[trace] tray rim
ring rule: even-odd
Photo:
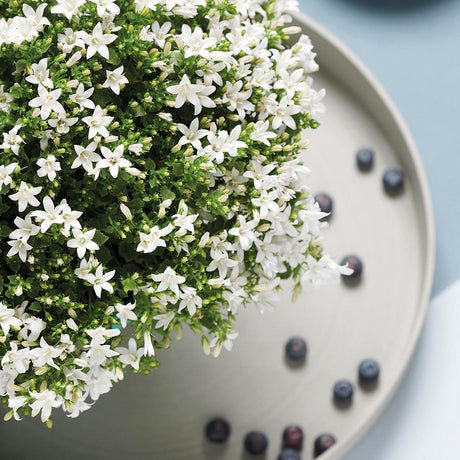
[[[422,287],[419,298],[419,312],[409,339],[406,353],[401,362],[397,378],[372,415],[361,423],[353,434],[343,441],[339,442],[320,457],[324,460],[331,460],[345,455],[359,442],[375,423],[392,399],[400,385],[407,371],[420,337],[431,298],[435,268],[436,244],[435,225],[433,205],[428,181],[419,151],[407,124],[398,108],[381,83],[354,52],[332,33],[302,12],[297,12],[293,17],[293,22],[302,28],[302,32],[308,35],[312,32],[316,37],[312,40],[314,49],[325,46],[336,50],[344,59],[347,65],[358,73],[368,84],[374,95],[385,107],[393,123],[398,127],[403,142],[409,154],[411,165],[415,173],[419,195],[416,203],[421,212],[420,220],[423,225],[423,240],[425,255],[424,260],[425,264]],[[317,43],[317,39],[322,40],[321,46]]]

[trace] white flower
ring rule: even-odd
[[[76,248],[78,257],[81,259],[83,258],[87,250],[99,250],[99,245],[92,241],[95,235],[96,229],[94,229],[84,232],[76,228],[73,228],[72,231],[74,238],[69,240],[66,245],[71,248]]]
[[[196,84],[191,83],[189,77],[185,74],[184,74],[179,84],[171,86],[165,89],[171,94],[176,95],[175,104],[175,108],[177,109],[183,106],[187,101],[193,104],[195,109],[195,115],[198,115],[202,111],[202,106],[212,108],[216,106],[215,104],[208,96],[215,91],[216,88],[212,85],[206,86],[200,83]]]
[[[95,151],[98,145],[97,143],[93,141],[88,146],[84,147],[80,145],[74,145],[74,148],[77,154],[77,158],[72,162],[71,168],[77,168],[81,166],[88,172],[90,172],[94,169],[93,166],[93,162],[96,162],[102,159]]]
[[[83,117],[82,121],[88,125],[89,129],[88,138],[90,139],[94,137],[99,134],[105,138],[109,137],[109,132],[106,127],[113,121],[113,117],[105,115],[103,109],[98,105],[97,105],[92,116]]]
[[[152,274],[151,276],[153,280],[160,283],[155,292],[160,292],[164,291],[168,289],[175,293],[179,297],[179,284],[185,283],[185,277],[178,275],[169,265],[162,274]]]
[[[27,239],[15,239],[17,240],[8,241],[8,243],[11,247],[7,254],[7,257],[11,257],[15,255],[16,254],[18,254],[20,258],[23,262],[25,262],[27,258],[27,251],[33,249],[31,245],[27,243]]]
[[[296,129],[296,124],[292,116],[300,112],[301,108],[293,103],[291,99],[286,96],[284,96],[279,103],[275,111],[274,116],[272,123],[273,129],[277,129],[283,125],[283,124],[292,129]]]
[[[24,406],[27,401],[27,397],[23,396],[10,396],[8,400],[8,407],[12,409],[13,410],[14,418],[16,421],[22,420],[19,416],[18,412],[17,411]]]
[[[139,238],[140,236],[140,242],[137,247],[138,252],[150,253],[154,251],[159,247],[166,247],[166,242],[161,237],[168,235],[173,230],[173,226],[169,223],[167,226],[161,229],[156,225],[149,230],[151,231],[147,234],[140,231]]]
[[[87,329],[86,332],[92,339],[92,344],[104,344],[107,338],[112,338],[120,335],[120,329],[107,329],[101,326],[97,327],[99,328],[93,329]]]
[[[86,0],[57,0],[57,4],[51,8],[51,13],[56,14],[62,14],[70,21],[74,15],[80,15],[79,8],[86,3]]]
[[[31,357],[34,367],[41,367],[47,365],[59,370],[59,366],[54,363],[54,358],[60,357],[61,350],[48,344],[45,339],[41,336],[40,342],[40,346],[35,348],[31,350]]]
[[[127,322],[130,320],[134,321],[137,319],[137,315],[133,311],[136,306],[135,302],[123,305],[125,304],[117,304],[116,303],[115,308],[117,312],[116,316],[119,318],[122,326],[124,329],[127,325]]]
[[[4,91],[4,85],[0,85],[0,111],[5,111],[3,112],[9,113],[10,111],[10,104],[13,100],[13,98],[9,93]]]
[[[171,24],[170,22],[166,22],[161,25],[161,28],[157,20],[151,25],[152,35],[157,45],[161,48],[163,48],[165,44],[166,39],[172,35],[167,32],[169,32],[171,28]]]
[[[216,43],[216,39],[212,37],[204,38],[203,30],[199,27],[194,27],[193,32],[191,28],[185,23],[182,27],[182,33],[177,36],[183,44],[185,51],[184,56],[186,59],[193,56],[200,56],[206,59],[210,59],[210,53],[208,49],[213,47]]]
[[[95,167],[97,169],[109,168],[109,172],[113,178],[117,178],[118,174],[119,168],[128,168],[133,165],[129,160],[122,158],[124,148],[124,144],[120,144],[112,151],[103,145],[101,148],[101,152],[104,158],[98,161]]]
[[[276,201],[280,193],[276,190],[269,192],[265,191],[267,190],[262,190],[259,197],[251,199],[252,203],[259,208],[260,219],[265,219],[270,214],[277,214],[280,210],[279,206]]]
[[[153,346],[151,333],[149,331],[145,331],[144,334],[144,356],[154,356],[155,354],[155,350]]]
[[[68,231],[72,228],[81,228],[81,225],[78,220],[82,213],[83,212],[72,210],[64,198],[59,205],[59,209],[60,215],[64,224],[64,230]]]
[[[95,292],[98,297],[101,297],[102,290],[105,290],[111,293],[113,292],[113,287],[109,281],[115,274],[115,270],[110,271],[104,274],[102,265],[99,265],[96,269],[95,274],[90,273],[84,278],[91,284],[92,284]]]
[[[97,53],[106,59],[109,59],[109,50],[107,46],[116,40],[117,36],[114,34],[105,34],[102,28],[101,22],[94,27],[92,34],[86,34],[83,39],[87,46],[87,59],[89,59]]]
[[[41,233],[45,233],[53,224],[61,224],[64,222],[61,214],[61,210],[60,206],[55,206],[52,200],[49,196],[45,196],[43,200],[43,211],[41,210],[33,211],[31,214],[32,217],[36,217],[41,223],[40,227]]]
[[[3,133],[3,142],[0,146],[1,149],[11,149],[13,153],[17,155],[19,151],[20,145],[22,143],[24,143],[24,141],[20,135],[18,135],[18,132],[21,127],[20,123],[11,129],[8,133]]]
[[[37,176],[42,177],[47,176],[50,181],[53,181],[56,177],[56,171],[61,171],[61,167],[60,163],[56,159],[54,155],[50,155],[46,158],[41,158],[37,161],[37,165],[41,168],[37,172]]]
[[[306,85],[304,78],[304,69],[297,69],[290,73],[284,69],[280,69],[279,74],[280,78],[275,83],[273,87],[276,89],[284,89],[288,98],[293,98],[296,92],[300,92],[305,89]]]
[[[196,293],[196,289],[191,287],[185,286],[181,286],[181,292],[180,296],[181,300],[179,305],[178,312],[181,312],[186,307],[191,317],[195,314],[197,308],[202,308],[202,299]]]
[[[196,118],[191,122],[190,127],[180,123],[177,126],[179,130],[183,135],[179,140],[178,145],[185,145],[189,143],[196,149],[198,150],[202,148],[200,139],[206,136],[210,131],[203,129],[199,129],[199,120],[200,119]]]
[[[22,180],[19,189],[16,193],[9,195],[10,199],[14,201],[18,201],[18,206],[19,212],[23,211],[29,206],[38,206],[40,203],[35,196],[41,192],[42,187],[34,187],[30,186],[24,182]]]
[[[12,183],[12,180],[11,175],[18,165],[18,163],[11,163],[11,164],[4,166],[6,165],[0,165],[0,191],[2,187],[4,185],[6,186]]]
[[[254,219],[246,223],[246,218],[242,215],[238,216],[238,220],[239,226],[232,228],[229,232],[229,234],[235,236],[242,249],[246,251],[250,248],[257,237],[256,233],[254,230],[258,224]]]
[[[189,232],[194,234],[194,223],[199,216],[195,214],[188,215],[188,206],[183,202],[181,203],[182,211],[179,215],[179,213],[172,216],[173,222],[176,228],[179,229],[175,232],[177,236],[182,236]]]
[[[60,88],[55,90],[49,91],[41,84],[38,87],[38,92],[39,96],[29,101],[29,106],[36,108],[40,108],[40,115],[43,120],[47,119],[50,115],[52,110],[59,115],[65,116],[65,109],[58,100],[60,96],[62,91]]]
[[[106,80],[103,84],[102,87],[106,88],[110,88],[117,96],[120,92],[120,86],[130,82],[128,80],[123,74],[124,66],[121,66],[116,69],[112,71],[106,71]]]
[[[47,5],[47,3],[41,3],[38,7],[36,11],[29,5],[24,4],[22,8],[25,18],[32,21],[33,26],[35,27],[38,32],[42,31],[44,25],[50,25],[50,21],[45,17],[42,16]]]
[[[19,374],[25,373],[29,368],[30,359],[31,359],[30,351],[29,347],[18,349],[18,345],[14,342],[10,342],[10,350],[5,353],[1,361],[1,365],[3,366],[8,363],[11,363],[12,367],[14,367]]]
[[[162,314],[157,315],[152,318],[158,321],[157,322],[155,326],[155,328],[163,328],[165,331],[169,326],[169,325],[173,319],[174,319],[175,315],[174,311],[169,311],[169,312]]]
[[[47,421],[51,414],[53,408],[61,407],[61,402],[58,396],[54,391],[50,390],[45,390],[41,392],[30,392],[31,397],[35,399],[35,401],[29,405],[32,410],[32,417],[34,417],[41,412],[41,420],[43,423]]]
[[[40,84],[44,86],[53,89],[54,85],[52,81],[49,77],[48,62],[48,58],[42,58],[38,64],[32,64],[31,66],[33,74],[25,78],[30,83],[40,85]]]
[[[131,365],[134,369],[139,370],[140,359],[143,355],[144,351],[143,347],[137,349],[137,344],[135,338],[130,338],[128,342],[128,348],[120,347],[116,348],[116,351],[121,354],[118,358],[120,362],[121,362],[127,365]]]
[[[246,112],[252,112],[255,108],[254,104],[248,100],[252,94],[252,90],[248,89],[242,92],[243,86],[243,81],[240,80],[233,84],[227,81],[225,84],[226,88],[226,91],[222,100],[224,103],[228,103],[229,110],[233,111],[237,111],[240,119],[244,119]]]
[[[107,359],[118,355],[118,353],[110,348],[110,345],[103,345],[99,343],[94,343],[92,342],[89,346],[89,351],[87,352],[87,356],[89,359],[89,364],[94,367],[99,366],[105,363]]]
[[[66,116],[59,115],[58,118],[49,119],[48,122],[51,127],[55,128],[57,133],[61,135],[66,134],[69,132],[71,126],[75,125],[79,119],[74,117],[70,118],[64,117]]]
[[[64,53],[70,53],[74,47],[84,48],[85,44],[83,40],[85,33],[81,31],[74,32],[71,28],[67,28],[64,30],[64,34],[58,34],[58,47],[61,48]]]
[[[254,131],[250,133],[250,138],[255,141],[261,142],[269,147],[271,145],[268,139],[277,137],[277,134],[272,132],[268,131],[269,125],[269,121],[258,121],[254,127]]]
[[[117,15],[120,13],[120,9],[116,3],[114,2],[117,0],[89,0],[91,1],[97,5],[97,15],[103,18],[109,14],[112,15]]]
[[[22,324],[21,320],[15,317],[15,310],[9,308],[0,301],[0,326],[2,329],[4,336],[7,336],[9,332],[11,326],[16,327],[20,327]]]

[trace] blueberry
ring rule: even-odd
[[[371,149],[367,148],[363,148],[358,151],[356,155],[357,164],[360,170],[363,171],[368,171],[372,168],[374,160],[374,153]]]
[[[283,443],[284,447],[299,450],[301,451],[304,437],[303,430],[298,426],[294,425],[290,425],[285,428],[283,435]]]
[[[227,441],[230,435],[231,431],[230,425],[225,419],[217,418],[212,420],[206,425],[205,429],[205,433],[207,438],[210,442],[219,443],[223,443]]]
[[[314,196],[315,200],[318,204],[322,212],[330,214],[333,210],[333,201],[331,197],[328,194],[324,193],[318,193],[315,197]]]
[[[360,382],[369,383],[374,382],[378,379],[380,371],[378,363],[374,360],[370,359],[366,359],[361,362],[358,370]]]
[[[393,195],[400,193],[403,189],[404,185],[404,173],[399,169],[395,168],[391,168],[386,171],[383,177],[383,181],[384,187],[387,193]]]
[[[334,436],[330,434],[322,434],[316,438],[314,445],[314,452],[315,456],[319,456],[335,444],[336,440]]]
[[[353,387],[352,383],[346,380],[341,380],[337,382],[336,382],[333,388],[334,397],[339,401],[343,402],[347,402],[351,401],[353,394]]]
[[[291,449],[285,449],[279,454],[278,459],[279,460],[301,460],[300,454],[295,450]]]
[[[286,355],[292,360],[298,361],[306,358],[307,350],[307,346],[306,341],[299,337],[293,337],[288,340],[285,347]]]
[[[256,455],[263,454],[267,450],[268,444],[268,440],[266,436],[262,433],[257,431],[254,431],[247,434],[244,440],[244,445],[247,452],[251,454]]]
[[[343,275],[344,279],[355,280],[361,279],[361,275],[363,270],[363,264],[361,260],[358,256],[354,255],[348,255],[342,260],[341,264],[343,265],[347,264],[349,268],[353,269],[353,273],[350,275]]]

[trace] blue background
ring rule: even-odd
[[[434,289],[435,295],[460,277],[460,54],[460,0],[300,0],[300,10],[325,27],[340,39],[358,55],[382,83],[399,108],[413,133],[421,154],[431,187],[436,220],[437,240],[437,262]]]

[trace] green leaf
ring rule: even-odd
[[[110,238],[98,230],[96,230],[95,237],[94,235],[93,241],[100,246],[101,246]]]
[[[112,46],[109,50],[109,60],[108,58],[107,62],[114,65],[119,65],[121,62],[121,60],[119,56],[116,52]]]

